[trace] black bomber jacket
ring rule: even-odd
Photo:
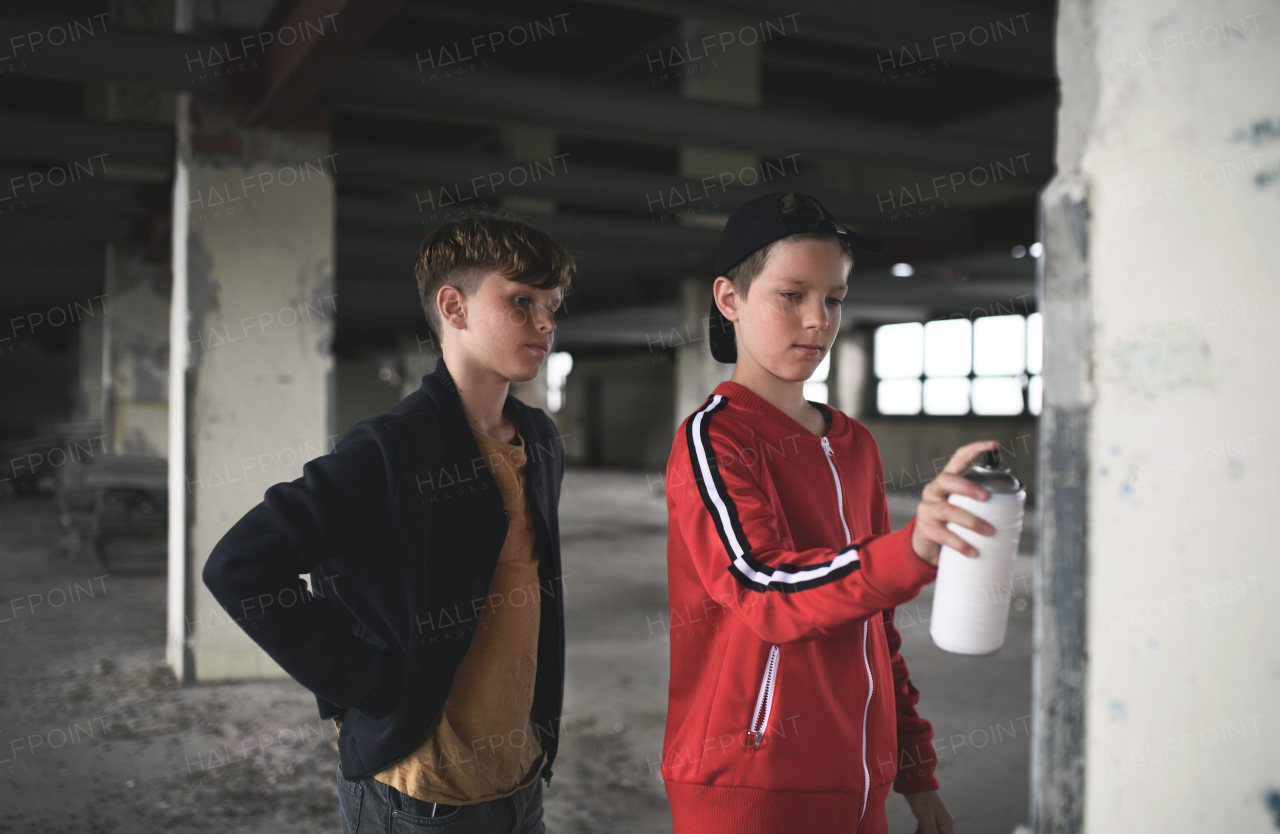
[[[456,669],[470,645],[479,611],[484,607],[509,523],[501,496],[469,428],[453,381],[442,358],[420,388],[387,412],[353,426],[332,451],[305,464],[301,478],[269,487],[262,501],[235,524],[215,546],[203,570],[203,580],[218,601],[264,651],[317,698],[322,718],[344,716],[338,742],[343,775],[353,780],[372,774],[407,756],[421,743],[447,698]],[[526,492],[534,516],[542,598],[534,703],[536,733],[548,758],[541,775],[549,781],[558,743],[564,686],[564,612],[557,512],[563,469],[563,448],[555,425],[545,413],[509,396],[505,407],[515,418],[528,455]],[[310,573],[310,591],[300,580]]]

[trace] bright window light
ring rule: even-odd
[[[813,402],[828,403],[829,393],[827,382],[806,381],[803,385],[803,393],[804,399]]]
[[[828,352],[814,371],[808,381],[811,382],[826,382],[828,379],[831,361],[831,353]]]
[[[1017,415],[1023,413],[1024,407],[1021,382],[1017,376],[993,376],[991,377],[977,377],[973,380],[972,391],[972,404],[974,413],[980,415]]]
[[[882,415],[926,414],[931,415],[1016,415],[1029,412],[1039,416],[1042,402],[1043,317],[1038,313],[1025,317],[1019,315],[987,316],[971,321],[958,318],[887,325],[877,328],[874,335],[874,371],[878,379],[877,408]],[[814,400],[823,392],[808,388],[828,373],[824,367],[806,385],[806,398]]]
[[[926,376],[953,377],[967,376],[971,370],[972,336],[972,324],[966,319],[946,319],[928,322],[924,326],[924,372]],[[925,399],[925,409],[928,413],[928,394],[926,390]]]
[[[1039,375],[1035,375],[1030,378],[1027,391],[1028,409],[1032,415],[1040,416],[1043,406],[1043,378]]]
[[[1039,242],[1034,242],[1029,248],[1029,254],[1034,258],[1040,258],[1043,253],[1043,244]]]
[[[814,371],[810,378],[803,385],[803,395],[806,400],[824,403],[829,403],[829,388],[827,382],[829,375],[831,360],[831,355],[829,351]]]
[[[937,415],[958,415],[967,414],[970,409],[970,378],[966,377],[929,377],[924,380],[923,391],[923,409],[926,414]]]
[[[912,265],[904,262],[893,264],[891,271],[894,276],[899,277],[911,277],[914,273],[914,269]]]
[[[1043,354],[1043,315],[1038,312],[1027,316],[1026,357],[1026,371],[1031,374],[1038,374],[1042,372]]]
[[[923,372],[923,325],[917,322],[887,325],[878,328],[875,333],[874,344],[874,362],[876,376],[882,379],[891,378],[918,378]]]
[[[918,414],[921,409],[921,383],[919,379],[882,379],[877,386],[877,407],[880,414],[893,415],[907,415]]]
[[[981,376],[1015,375],[1025,371],[1026,349],[1026,319],[1019,315],[980,317],[974,323],[973,337],[974,351],[973,364],[975,374]]]
[[[548,384],[547,399],[548,409],[555,414],[562,408],[564,390],[567,378],[572,369],[573,361],[571,354],[564,352],[552,352],[546,359]]]

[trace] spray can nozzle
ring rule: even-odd
[[[962,476],[978,484],[990,492],[1005,494],[1015,494],[1023,489],[1023,485],[1001,461],[999,448],[982,453],[974,459],[968,468],[962,472]]]

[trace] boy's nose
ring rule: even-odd
[[[831,318],[825,309],[819,308],[816,310],[807,310],[804,319],[804,326],[808,329],[815,329],[821,332],[826,330],[830,324]]]
[[[541,332],[551,333],[556,329],[556,322],[554,314],[549,308],[539,305],[534,312],[535,324]]]

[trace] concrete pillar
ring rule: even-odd
[[[730,103],[756,107],[760,106],[760,47],[758,41],[750,46],[735,42],[719,53],[714,61],[690,67],[689,71],[681,76],[681,96],[692,99]],[[757,153],[700,146],[682,146],[680,150],[681,175],[700,178],[738,171],[745,167],[754,167],[760,161]],[[702,38],[735,28],[733,24],[686,17],[682,22],[681,43],[698,44]],[[699,212],[682,215],[682,222],[702,222],[705,214]],[[721,222],[728,212],[717,212]]]
[[[170,279],[166,265],[148,261],[137,252],[110,244],[107,248],[105,292],[110,301],[105,310],[103,348],[106,372],[103,376],[104,427],[113,453],[164,458],[168,452],[168,371],[169,359]]]
[[[78,325],[77,336],[77,378],[75,416],[77,420],[88,421],[103,420],[103,399],[104,365],[103,361],[105,304],[94,315],[82,317]],[[98,303],[107,302],[108,298],[104,296]]]
[[[1044,247],[1039,299],[1045,318],[1045,399],[1040,438],[1042,543],[1037,557],[1032,816],[1036,832],[1263,831],[1277,826],[1280,656],[1274,613],[1280,601],[1275,554],[1280,460],[1272,429],[1279,404],[1280,348],[1274,329],[1276,230],[1280,225],[1280,155],[1274,109],[1238,79],[1280,78],[1280,32],[1255,10],[1195,0],[1137,4],[1114,0],[1064,0],[1059,5],[1056,52],[1062,87],[1056,176],[1041,197]]]
[[[676,426],[698,407],[718,384],[732,375],[733,366],[718,363],[711,354],[706,337],[706,325],[711,303],[711,287],[716,275],[703,278],[686,278],[681,287],[682,331],[689,343],[676,348],[676,389],[674,422]],[[682,77],[681,95],[688,98],[756,106],[760,105],[760,46],[736,43],[717,57],[718,66],[696,67]],[[759,162],[758,155],[750,152],[700,146],[681,146],[680,151],[680,175],[693,181],[754,166]],[[679,215],[680,223],[722,228],[729,212],[700,204]],[[729,24],[687,17],[682,22],[682,42],[697,43],[704,37],[733,27]]]
[[[869,397],[868,389],[872,382],[868,333],[864,332],[845,331],[839,335],[832,349],[832,364],[828,380],[832,389],[830,403],[854,419],[862,418]]]
[[[687,278],[681,283],[681,323],[673,334],[666,334],[668,346],[675,349],[676,390],[674,424],[677,428],[682,421],[702,404],[720,382],[728,380],[732,374],[734,366],[717,362],[711,355],[707,327],[712,296],[710,280]]]
[[[520,161],[543,161],[544,165],[556,155],[557,136],[554,129],[539,126],[509,125],[503,127],[501,132],[505,152],[508,158]],[[550,198],[529,196],[517,193],[507,193],[502,198],[502,208],[516,216],[529,215],[554,215],[556,211],[556,201]]]
[[[279,676],[283,672],[230,620],[201,583],[201,570],[213,545],[275,483],[300,477],[303,462],[331,450],[335,442],[334,363],[331,349],[337,301],[334,278],[334,169],[326,133],[239,129],[232,114],[184,96],[179,101],[174,200],[170,396],[170,535],[168,659],[182,679],[205,681]]]

